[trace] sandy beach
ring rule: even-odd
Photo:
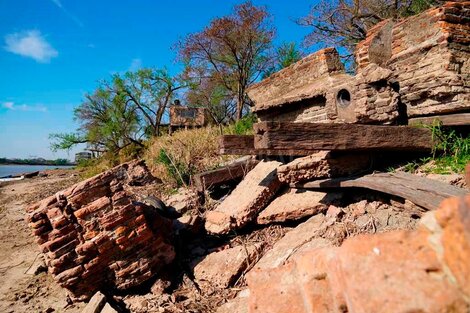
[[[67,303],[67,298],[65,290],[57,285],[50,276],[44,271],[36,275],[32,272],[40,261],[40,253],[37,245],[34,241],[24,217],[27,206],[77,182],[81,178],[72,170],[53,170],[45,172],[48,177],[38,177],[16,181],[0,183],[0,252],[0,282],[0,312],[80,312],[84,304],[79,303],[71,305]]]

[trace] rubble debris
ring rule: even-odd
[[[251,263],[257,260],[258,253],[262,247],[259,243],[254,245],[238,246],[209,254],[201,259],[195,261],[193,265],[193,269],[195,280],[198,285],[201,289],[214,288],[226,288],[235,282],[236,280]]]
[[[265,207],[276,193],[281,185],[277,177],[276,169],[283,163],[275,161],[262,161],[254,169],[247,174],[245,178],[235,189],[215,210],[207,212],[205,227],[207,231],[216,234],[225,234],[232,230],[240,228],[256,218],[257,213]]]
[[[199,195],[194,190],[187,188],[182,187],[178,189],[176,193],[170,196],[166,199],[164,201],[167,207],[179,214],[184,214],[189,211],[198,207],[200,203],[199,199]]]
[[[160,296],[164,293],[165,293],[165,290],[171,286],[171,282],[169,280],[158,278],[152,286],[150,290],[153,295]]]
[[[355,153],[343,154],[333,153],[330,151],[320,151],[305,157],[298,158],[287,164],[280,166],[277,172],[279,180],[284,183],[296,183],[313,179],[339,177],[345,177],[363,172],[371,168],[371,164],[373,159],[369,154]]]
[[[422,226],[413,232],[400,230],[372,235],[360,235],[346,240],[341,247],[312,248],[297,254],[288,262],[275,268],[262,269],[258,267],[248,273],[247,280],[250,291],[250,312],[286,312],[286,305],[290,305],[288,311],[305,312],[405,312],[418,310],[424,312],[468,312],[470,305],[468,298],[470,291],[470,266],[468,262],[470,247],[469,235],[470,221],[467,217],[470,206],[470,195],[459,199],[455,198],[444,201],[439,210],[427,213],[422,220]]]
[[[75,185],[31,206],[28,210],[27,219],[42,253],[44,253],[49,272],[60,285],[68,290],[76,300],[85,300],[102,287],[124,289],[138,285],[155,275],[162,266],[172,261],[175,255],[173,247],[170,243],[171,233],[171,222],[157,214],[144,204],[133,201],[132,197],[125,189],[125,184],[141,184],[152,180],[143,162],[132,162],[121,165]]]
[[[327,227],[334,223],[334,219],[326,219],[323,214],[319,214],[312,217],[308,220],[287,233],[284,237],[274,244],[273,248],[270,250],[256,263],[255,268],[260,269],[268,269],[277,267],[287,261],[292,255],[300,250],[306,249],[309,247],[322,247],[331,245],[330,241],[326,239],[320,238],[322,233],[326,231]]]
[[[106,298],[102,293],[98,291],[93,296],[82,311],[82,313],[100,313],[107,302],[106,303]]]
[[[326,211],[330,205],[336,202],[341,198],[342,194],[337,192],[332,192],[328,193],[317,191],[294,189],[288,189],[287,191],[279,196],[270,203],[265,209],[261,211],[257,218],[257,224],[267,224],[275,222],[283,222],[291,220],[296,220]]]
[[[201,230],[203,226],[203,222],[201,217],[198,215],[190,214],[186,214],[173,221],[174,226],[173,227],[175,231],[176,232],[180,232],[184,230],[190,232],[188,233],[197,234]]]
[[[293,184],[292,187],[309,189],[328,188],[344,188],[357,187],[366,188],[386,193],[407,199],[424,208],[431,210],[437,209],[442,201],[448,197],[465,195],[467,190],[453,186],[437,181],[402,172],[396,173],[376,173],[360,177],[342,178],[326,180],[319,180],[301,184]]]
[[[245,156],[219,168],[201,173],[198,174],[193,177],[192,180],[196,188],[199,192],[203,192],[211,189],[222,184],[240,180],[260,162],[251,156]]]
[[[119,313],[108,303],[106,303],[102,311],[100,312],[103,313]]]
[[[243,289],[243,290],[239,292],[235,298],[230,300],[224,304],[219,307],[216,312],[217,313],[248,313],[248,302],[249,296],[250,294],[249,289]]]

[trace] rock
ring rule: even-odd
[[[108,303],[106,303],[106,304],[101,312],[102,313],[119,313]]]
[[[150,290],[153,295],[157,295],[158,296],[164,294],[165,290],[169,287],[171,286],[171,282],[167,280],[158,278],[152,286]]]
[[[29,207],[27,219],[42,253],[44,254],[49,271],[57,282],[69,291],[74,300],[86,300],[98,290],[111,287],[122,290],[139,285],[153,276],[165,265],[171,262],[175,254],[171,241],[171,222],[157,214],[146,205],[136,202],[124,183],[139,184],[150,180],[149,173],[145,174],[146,167],[139,161],[124,164],[77,184]]]
[[[37,275],[43,272],[47,272],[47,267],[45,263],[44,257],[41,253],[35,260],[31,266],[26,273],[28,275]]]
[[[186,188],[179,188],[177,193],[171,196],[165,200],[166,205],[178,213],[183,214],[187,212],[192,209],[196,209],[199,205],[199,197],[196,191]]]
[[[345,296],[344,302],[350,312],[408,312],[412,311],[431,312],[464,312],[465,304],[459,296],[457,290],[443,278],[444,270],[434,252],[429,245],[425,235],[417,233],[397,231],[373,236],[367,235],[362,235],[346,240],[340,250],[337,261],[341,271],[333,273],[334,279]],[[365,286],[377,286],[377,288],[369,288]],[[431,293],[433,297],[429,297]]]
[[[241,291],[240,291],[235,298],[230,300],[226,303],[222,305],[217,309],[216,313],[248,313],[248,301],[250,293],[249,289],[245,289]]]
[[[277,177],[276,170],[282,163],[275,161],[269,161],[267,162],[261,162],[252,170],[247,174],[245,178],[227,198],[213,211],[207,211],[205,227],[207,231],[216,234],[225,234],[232,230],[241,228],[253,220],[254,220],[259,211],[265,207],[276,193],[280,187],[280,183]]]
[[[282,238],[259,260],[255,266],[258,269],[269,269],[278,267],[288,260],[294,254],[306,249],[310,249],[314,247],[320,247],[331,246],[331,241],[319,237],[326,228],[334,223],[333,219],[330,220],[325,218],[324,214],[319,214],[299,225],[294,229],[290,231]]]
[[[452,185],[462,187],[466,179],[462,176],[464,175],[456,174],[445,174],[447,175],[440,174],[436,174],[432,173],[426,175],[427,178],[435,180]]]
[[[314,179],[336,177],[349,176],[360,171],[363,171],[369,167],[370,167],[371,160],[368,155],[357,155],[353,154],[335,155],[329,151],[322,151],[305,157],[299,158],[285,165],[279,167],[278,172],[278,177],[281,182],[286,183],[296,183]]]
[[[175,231],[179,231],[180,232],[183,230],[187,231],[190,233],[195,234],[199,233],[202,228],[203,224],[201,217],[197,215],[187,214],[173,221]]]
[[[333,218],[338,219],[336,218],[342,217],[340,216],[345,213],[343,211],[341,208],[334,205],[330,205],[326,213],[326,217]]]
[[[102,309],[105,305],[106,303],[106,299],[104,295],[100,292],[96,292],[87,304],[83,310],[82,313],[100,313]]]
[[[296,220],[326,211],[329,205],[339,200],[342,196],[342,194],[333,192],[329,193],[306,190],[290,189],[275,199],[257,216],[257,224],[268,224],[274,222],[282,222],[290,220]]]
[[[212,253],[194,262],[193,267],[195,280],[201,288],[208,287],[225,288],[231,285],[254,260],[261,248],[261,245],[257,244],[255,245],[243,246],[239,246]]]
[[[330,247],[305,249],[291,257],[288,261],[271,268],[257,267],[248,273],[247,281],[250,291],[249,306],[250,312],[423,312],[431,313],[444,312],[468,312],[470,308],[469,296],[470,288],[470,266],[468,261],[470,248],[470,195],[465,198],[445,200],[437,211],[428,213],[422,218],[420,228],[413,231],[398,230],[380,234],[360,235],[345,240],[341,247]]]
[[[456,198],[445,200],[438,211],[429,213],[423,220],[424,224],[428,220],[434,221],[434,225],[428,228],[431,234],[431,241],[436,251],[452,274],[453,279],[456,281],[459,288],[466,296],[470,298],[470,208],[470,195],[463,198]]]
[[[335,310],[335,305],[333,297],[327,277],[328,270],[330,265],[330,259],[335,256],[336,248],[314,248],[315,255],[310,251],[297,254],[291,261],[279,267],[267,269],[256,269],[250,272],[247,276],[247,282],[250,290],[249,305],[249,312],[255,313],[260,312],[280,313],[283,312],[306,312],[325,313],[334,312],[338,313],[347,311]]]
[[[160,180],[152,176],[146,165],[144,160],[136,160],[123,164],[121,169],[124,170],[124,175],[126,184],[132,186],[142,186],[156,181],[161,182]]]

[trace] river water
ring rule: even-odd
[[[74,166],[59,166],[51,165],[53,166],[43,165],[0,165],[0,178],[5,177],[11,175],[16,175],[20,174],[46,170],[59,168],[62,169],[72,168]]]

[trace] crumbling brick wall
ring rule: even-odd
[[[392,70],[400,93],[400,100],[406,106],[408,117],[453,113],[470,110],[470,63],[469,59],[470,51],[470,2],[466,1],[448,2],[441,7],[428,10],[418,15],[399,21],[391,27],[392,22],[386,21],[380,23],[369,32],[366,40],[358,44],[356,51],[356,58],[359,73],[370,64],[376,64]],[[382,58],[376,56],[381,54]]]
[[[172,261],[175,255],[170,240],[171,232],[170,223],[143,204],[135,202],[125,187],[129,185],[139,185],[150,181],[151,177],[143,162],[131,162],[117,167],[75,185],[31,206],[28,210],[27,219],[42,253],[44,253],[49,272],[60,285],[68,290],[75,299],[86,299],[102,287],[124,289],[138,285],[151,277],[164,265]]]
[[[392,50],[392,56],[388,64],[395,73],[400,86],[401,101],[406,104],[409,117],[456,112],[470,109],[470,88],[469,84],[470,66],[468,61],[470,49],[470,2],[449,2],[442,7],[427,11],[422,14],[410,18],[395,25],[393,29]]]
[[[470,1],[448,2],[443,6],[431,9],[398,22],[386,20],[378,24],[370,30],[366,39],[357,45],[355,54],[358,73],[354,76],[345,74],[337,52],[331,48],[321,50],[278,72],[249,88],[248,93],[255,105],[254,109],[261,121],[317,122],[386,124],[397,123],[405,123],[408,117],[454,113],[470,111],[470,25]]]

